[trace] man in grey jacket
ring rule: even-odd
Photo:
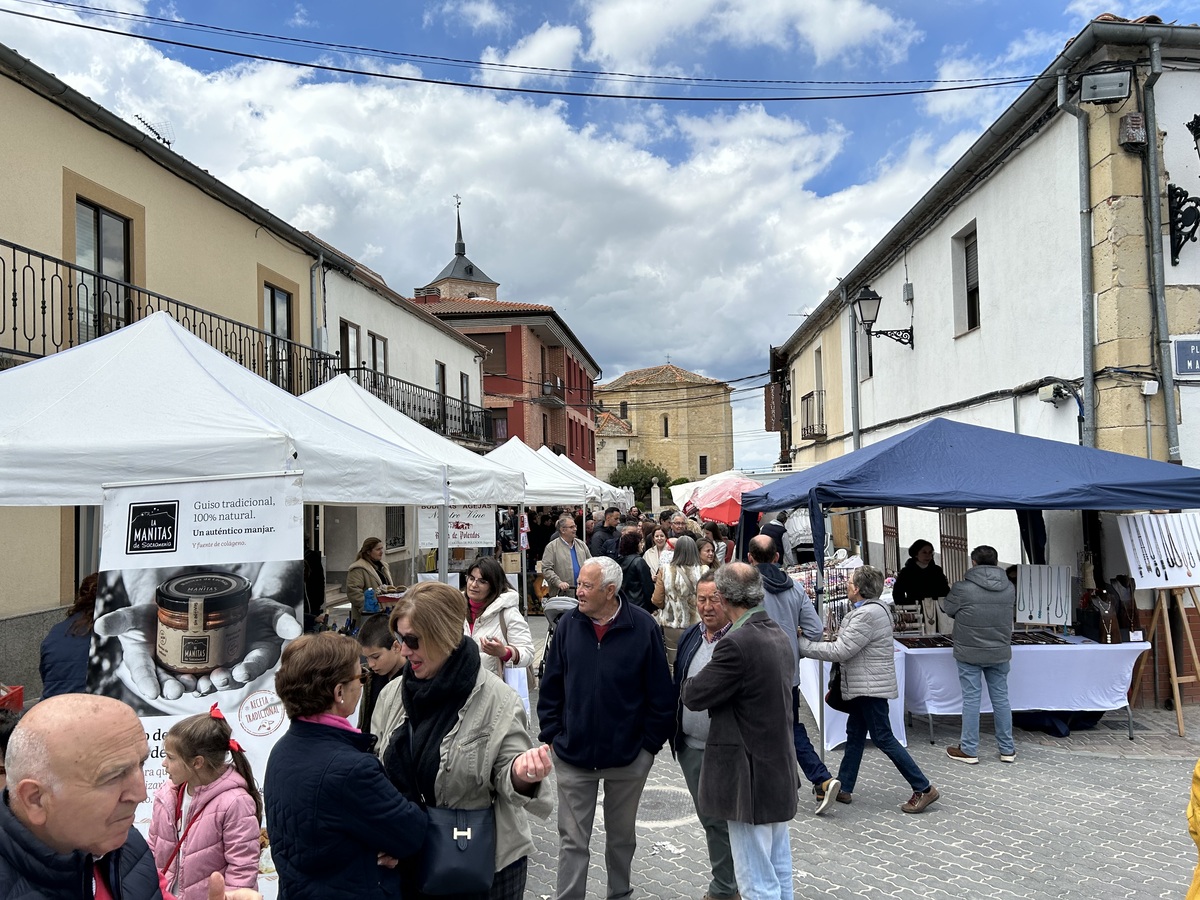
[[[749,561],[761,573],[765,593],[763,604],[770,618],[782,628],[789,641],[793,657],[792,698],[793,742],[797,759],[806,779],[813,784],[813,792],[816,799],[816,815],[825,812],[840,792],[841,782],[832,775],[814,748],[799,717],[799,654],[797,634],[801,631],[809,640],[820,641],[823,636],[823,626],[813,604],[801,587],[778,565],[779,557],[777,546],[769,534],[761,534],[751,539],[748,550]]]
[[[972,566],[963,579],[952,586],[944,602],[944,612],[954,619],[954,652],[963,698],[960,745],[947,747],[947,755],[952,759],[969,764],[978,764],[979,722],[981,691],[981,678],[986,680],[993,710],[997,745],[1001,762],[1010,763],[1016,761],[1007,680],[1012,655],[1011,642],[1016,596],[1014,587],[998,564],[997,551],[989,546],[981,545],[971,552]]]

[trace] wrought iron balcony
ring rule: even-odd
[[[561,376],[549,373],[542,373],[536,395],[533,400],[544,405],[561,408],[566,408],[565,384]]]
[[[823,441],[827,436],[827,430],[825,420],[825,391],[814,391],[801,396],[801,439]]]
[[[142,319],[157,311],[168,311],[184,328],[258,375],[298,396],[337,375],[337,358],[297,342],[202,309],[0,239],[0,369],[69,348]]]
[[[347,371],[359,384],[375,396],[424,426],[446,437],[470,444],[491,447],[495,445],[493,419],[490,411],[395,377],[364,368]]]

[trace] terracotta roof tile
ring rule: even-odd
[[[598,434],[618,436],[627,436],[633,434],[633,429],[629,422],[610,412],[604,411],[597,416],[597,425],[596,430]]]
[[[546,305],[500,301],[483,298],[451,298],[432,302],[420,304],[427,310],[436,315],[471,314],[488,314],[555,313],[554,307]]]
[[[659,386],[685,384],[720,385],[722,382],[686,370],[669,363],[663,365],[632,370],[615,379],[610,383],[596,386],[597,391],[625,389],[646,386]]]

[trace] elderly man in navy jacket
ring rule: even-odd
[[[635,823],[640,797],[655,756],[674,731],[676,694],[669,670],[660,630],[648,613],[619,599],[623,571],[615,560],[605,557],[589,560],[580,570],[577,587],[578,608],[560,618],[547,659],[539,697],[540,740],[551,745],[556,759],[559,845],[556,900],[584,900],[599,782],[604,781],[605,850],[608,900],[632,896],[631,863],[636,846]]]

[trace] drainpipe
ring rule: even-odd
[[[1160,375],[1162,384],[1166,423],[1168,462],[1182,464],[1179,441],[1174,378],[1173,379],[1169,329],[1165,299],[1165,274],[1162,241],[1162,205],[1159,192],[1160,178],[1158,136],[1154,86],[1162,74],[1161,51],[1161,38],[1155,38],[1150,41],[1151,72],[1144,85],[1145,107],[1147,132],[1152,141],[1147,158],[1148,180],[1144,193],[1147,201],[1150,226],[1149,240],[1151,251],[1151,288]]]
[[[861,449],[859,397],[859,387],[857,326],[853,309],[847,306],[847,299],[846,290],[843,285],[840,289],[841,307],[849,309],[850,313],[850,346],[851,376],[852,380],[851,393],[852,442],[854,450]]]
[[[1059,109],[1075,117],[1077,121],[1077,129],[1081,279],[1082,345],[1082,395],[1083,419],[1081,440],[1082,446],[1096,447],[1095,358],[1095,313],[1093,267],[1093,250],[1090,175],[1089,115],[1068,99],[1067,70],[1059,69],[1057,85]]]
[[[317,261],[310,267],[310,299],[312,326],[311,340],[313,347],[320,351],[325,351],[325,343],[319,322],[323,321],[324,294],[322,290],[322,316],[318,318],[318,310],[316,296],[317,272],[324,266],[323,253],[318,253]]]

